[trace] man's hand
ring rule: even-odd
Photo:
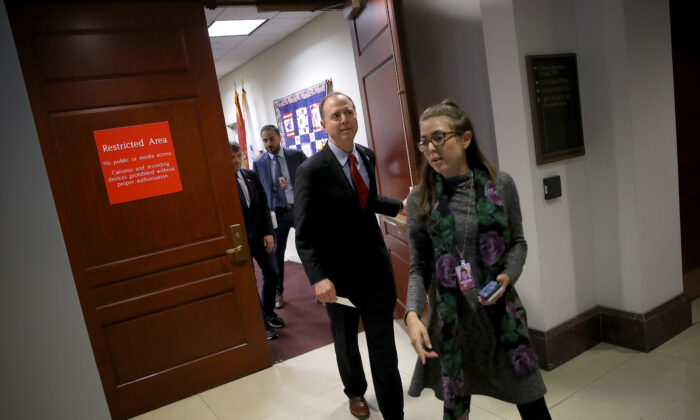
[[[405,211],[407,204],[408,194],[402,201],[403,208]],[[409,195],[414,188],[415,187],[411,186],[409,188]]]
[[[331,303],[337,301],[336,291],[333,283],[327,277],[314,284],[314,286],[317,298],[318,301],[324,303]]]
[[[273,235],[265,235],[263,238],[265,249],[267,253],[273,252],[272,251],[274,247],[274,239]]]

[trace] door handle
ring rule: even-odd
[[[247,259],[247,253],[244,245],[244,241],[243,230],[240,224],[230,225],[231,234],[232,236],[233,248],[225,250],[226,254],[230,255],[234,255],[236,261],[242,261]]]

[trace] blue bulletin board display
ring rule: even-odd
[[[283,98],[273,101],[277,123],[285,147],[301,150],[308,156],[320,151],[328,139],[328,135],[321,127],[321,119],[319,109],[319,103],[325,97],[332,81],[328,80],[314,85]]]

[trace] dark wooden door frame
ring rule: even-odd
[[[374,150],[377,157],[377,181],[379,194],[403,200],[408,193],[410,187],[418,184],[418,159],[414,145],[418,130],[414,92],[411,84],[409,62],[404,44],[401,2],[397,0],[363,0],[360,10],[350,14],[350,27],[369,147]],[[396,316],[402,318],[405,311],[408,280],[409,261],[408,238],[405,211],[395,218],[380,217],[382,229],[392,262],[397,288]]]
[[[112,418],[127,418],[270,366],[270,362],[251,261],[236,262],[225,252],[233,243],[230,225],[243,222],[235,184],[218,89],[201,2],[184,2],[51,4],[7,2],[7,8],[54,199],[91,345]],[[183,191],[110,206],[92,131],[169,120]]]
[[[693,10],[689,3],[677,0],[670,0],[669,5],[670,11],[676,127],[678,160],[679,202],[681,233],[681,246],[684,293],[691,298],[700,297],[700,244],[697,239],[700,234],[700,146],[698,142],[695,125],[698,116],[697,95],[700,91],[698,76],[700,69],[700,50],[695,39],[697,32]]]

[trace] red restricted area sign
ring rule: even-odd
[[[93,131],[102,168],[110,203],[114,204],[181,191],[182,189],[168,122],[162,122]]]

